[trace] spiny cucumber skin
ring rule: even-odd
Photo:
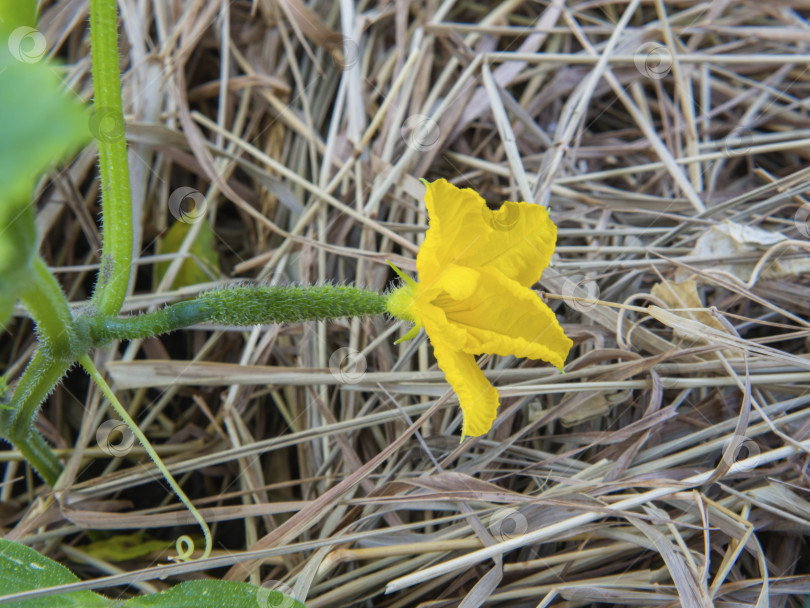
[[[208,322],[236,326],[247,326],[272,323],[292,323],[302,321],[384,314],[386,309],[387,296],[353,287],[324,285],[320,286],[245,286],[215,290],[204,293],[193,300],[177,303],[156,311],[130,317],[112,318],[99,316],[82,319],[86,324],[94,346],[104,346],[114,339],[125,340],[141,339],[170,332],[187,326]]]
[[[288,323],[313,320],[382,314],[386,312],[386,296],[373,292],[352,287],[327,285],[323,286],[273,286],[243,287],[211,291],[200,296],[199,300],[207,304],[211,312],[211,320],[220,324],[244,326],[271,323]]]

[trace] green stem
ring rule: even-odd
[[[132,223],[129,179],[121,97],[117,32],[117,10],[115,0],[91,0],[91,44],[95,98],[94,118],[91,122],[91,129],[98,142],[102,199],[104,214],[104,240],[99,278],[93,300],[99,313],[110,316],[117,314],[127,293],[132,253]],[[61,469],[58,459],[33,425],[38,408],[74,361],[88,352],[90,346],[86,328],[74,322],[69,306],[57,281],[38,255],[34,260],[32,279],[19,296],[36,323],[40,344],[17,385],[9,406],[0,415],[0,434],[11,442],[48,483],[54,483]]]
[[[81,320],[87,323],[92,342],[96,345],[103,345],[114,339],[127,340],[140,339],[169,332],[192,325],[207,322],[236,326],[246,326],[271,323],[286,323],[320,319],[352,317],[385,313],[387,296],[373,292],[350,287],[325,285],[305,287],[297,286],[246,286],[216,290],[205,293],[193,300],[174,304],[160,310],[128,318],[92,317]]]
[[[74,361],[80,354],[88,352],[89,344],[78,336],[74,330],[71,310],[58,282],[40,256],[36,255],[33,260],[33,273],[25,287],[19,295],[24,306],[35,322],[40,341],[44,341],[51,349],[55,358]]]
[[[10,438],[12,445],[19,450],[28,463],[46,483],[52,487],[56,482],[63,469],[60,462],[50,447],[39,432],[32,427],[30,431],[26,436]]]
[[[128,289],[133,244],[131,197],[121,96],[117,26],[116,0],[90,0],[91,51],[94,93],[94,119],[91,126],[98,143],[103,215],[103,242],[100,272],[93,299],[100,314],[109,316],[119,313]]]
[[[53,485],[61,472],[62,468],[57,457],[36,429],[33,423],[37,415],[37,409],[70,367],[71,362],[62,360],[54,360],[47,344],[41,343],[39,347],[26,368],[16,387],[9,405],[0,410],[0,436],[8,441],[24,456],[27,461],[49,485]]]
[[[207,311],[195,300],[178,303],[153,312],[124,318],[92,317],[87,319],[91,339],[94,344],[100,346],[106,345],[113,340],[129,340],[142,339],[170,332],[177,329],[207,321]]]
[[[19,295],[25,307],[35,322],[39,336],[39,346],[17,385],[9,405],[0,418],[0,434],[7,439],[21,452],[28,462],[47,483],[53,486],[61,471],[61,466],[58,459],[34,426],[38,408],[63,376],[75,358],[89,350],[88,338],[81,340],[74,329],[72,315],[67,301],[57,281],[39,255],[33,258],[32,271],[29,281]]]
[[[39,407],[72,365],[71,361],[54,359],[50,349],[46,343],[41,343],[22,375],[15,388],[9,410],[4,412],[2,434],[11,438],[26,438],[30,432],[34,434],[33,425]]]
[[[88,355],[83,355],[78,361],[97,384],[116,412],[132,431],[163,476],[178,497],[189,510],[202,529],[206,544],[202,559],[208,558],[212,549],[212,540],[210,530],[207,524],[200,514],[180,487],[146,437],[119,401],[103,377],[99,372]],[[191,540],[184,537],[188,543]]]

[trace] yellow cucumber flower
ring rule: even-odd
[[[541,359],[561,369],[573,342],[565,335],[553,312],[531,288],[548,264],[556,243],[556,228],[544,207],[523,202],[506,202],[498,211],[492,211],[474,190],[458,188],[441,179],[427,185],[425,200],[429,217],[429,229],[417,255],[418,284],[395,268],[405,284],[391,293],[386,304],[390,315],[416,324],[402,340],[413,338],[423,326],[432,344],[437,362],[457,394],[463,414],[462,436],[479,436],[489,432],[500,404],[498,394],[476,363],[474,356],[487,353]]]

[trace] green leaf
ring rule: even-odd
[[[11,315],[20,290],[30,279],[33,272],[33,261],[37,239],[33,209],[30,205],[18,206],[4,204],[0,197],[0,329],[4,326]]]
[[[189,251],[192,257],[185,259],[170,288],[173,289],[208,282],[217,278],[217,272],[219,268],[219,257],[215,247],[215,235],[209,223],[206,219],[201,218],[202,225],[196,238]],[[177,221],[168,230],[158,249],[159,254],[175,253],[180,250],[182,243],[193,224],[182,221]],[[160,262],[156,265],[155,274],[155,287],[159,283],[168,269],[170,262]]]
[[[79,100],[63,92],[60,78],[53,67],[45,63],[38,55],[45,43],[42,33],[27,25],[18,25],[33,18],[33,4],[27,1],[16,5],[0,0],[0,14],[3,19],[0,29],[0,154],[0,246],[0,326],[4,325],[10,316],[20,288],[31,275],[31,263],[36,245],[36,233],[31,195],[36,180],[47,169],[73,152],[90,137],[87,111]]]
[[[5,35],[20,26],[31,26],[35,25],[36,19],[36,0],[0,0],[0,27]]]
[[[303,604],[277,590],[261,587],[239,582],[214,580],[200,580],[181,583],[161,593],[133,598],[125,604],[126,608],[219,608],[223,607],[234,608],[306,608]]]
[[[30,547],[0,538],[0,597],[14,593],[78,582],[79,580],[70,570],[58,563],[40,554]],[[78,608],[111,607],[112,601],[89,591],[78,591],[73,593],[41,597],[14,603],[18,608]]]
[[[89,591],[79,591],[66,594],[46,596],[15,602],[14,606],[20,608],[220,608],[306,608],[303,604],[290,597],[291,589],[279,583],[275,588],[256,586],[240,582],[213,580],[199,580],[183,582],[165,591],[155,594],[135,597],[125,601],[113,600]],[[78,578],[67,568],[24,545],[0,538],[0,597],[20,592],[79,582]]]
[[[76,96],[63,92],[61,80],[54,66],[41,60],[29,63],[24,60],[27,55],[18,55],[24,59],[16,59],[12,54],[15,46],[12,40],[10,50],[5,39],[0,47],[0,107],[4,109],[0,114],[0,167],[0,206],[28,204],[35,180],[48,168],[65,158],[90,139],[91,133],[88,126],[89,112]],[[27,38],[40,34],[35,29]],[[19,45],[27,44],[24,36]]]

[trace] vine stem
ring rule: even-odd
[[[44,261],[39,255],[35,255],[32,262],[33,270],[30,282],[20,291],[19,296],[25,308],[35,322],[40,341],[44,339],[55,349],[68,358],[71,350],[78,347],[75,343],[76,338],[73,334],[73,318],[67,301],[58,282],[49,269]]]
[[[155,464],[169,485],[181,501],[189,510],[201,528],[205,539],[205,549],[201,558],[204,559],[210,556],[212,549],[212,539],[210,530],[206,522],[176,481],[148,440],[121,404],[103,377],[97,369],[88,355],[83,355],[78,361],[102,391],[116,412],[132,431],[144,448],[147,454]],[[179,549],[182,541],[193,546],[193,542],[187,537],[182,537],[177,544]],[[180,558],[184,558],[191,554],[191,550],[181,552]]]
[[[62,470],[59,460],[34,425],[39,406],[58,383],[70,367],[75,353],[89,350],[88,339],[83,346],[75,331],[72,315],[67,301],[57,281],[39,255],[34,255],[29,281],[19,294],[20,299],[36,324],[39,345],[15,388],[9,409],[5,410],[0,418],[0,436],[4,437],[22,453],[26,460],[49,485],[53,486]]]
[[[131,196],[120,81],[116,0],[90,0],[91,51],[94,94],[94,116],[92,126],[98,147],[103,215],[103,243],[99,276],[93,298],[100,314],[112,316],[118,313],[126,296],[130,276],[133,242]]]
[[[63,469],[61,463],[40,433],[32,426],[29,433],[23,436],[10,435],[9,439],[16,449],[18,449],[27,462],[47,484],[53,487],[61,474]]]
[[[232,287],[205,292],[193,300],[179,302],[153,312],[122,318],[99,316],[82,319],[93,345],[102,346],[113,340],[132,340],[155,336],[200,323],[211,322],[234,326],[247,326],[271,323],[293,323],[301,321],[385,314],[388,295],[346,286],[323,285],[309,286],[276,286],[255,285]]]

